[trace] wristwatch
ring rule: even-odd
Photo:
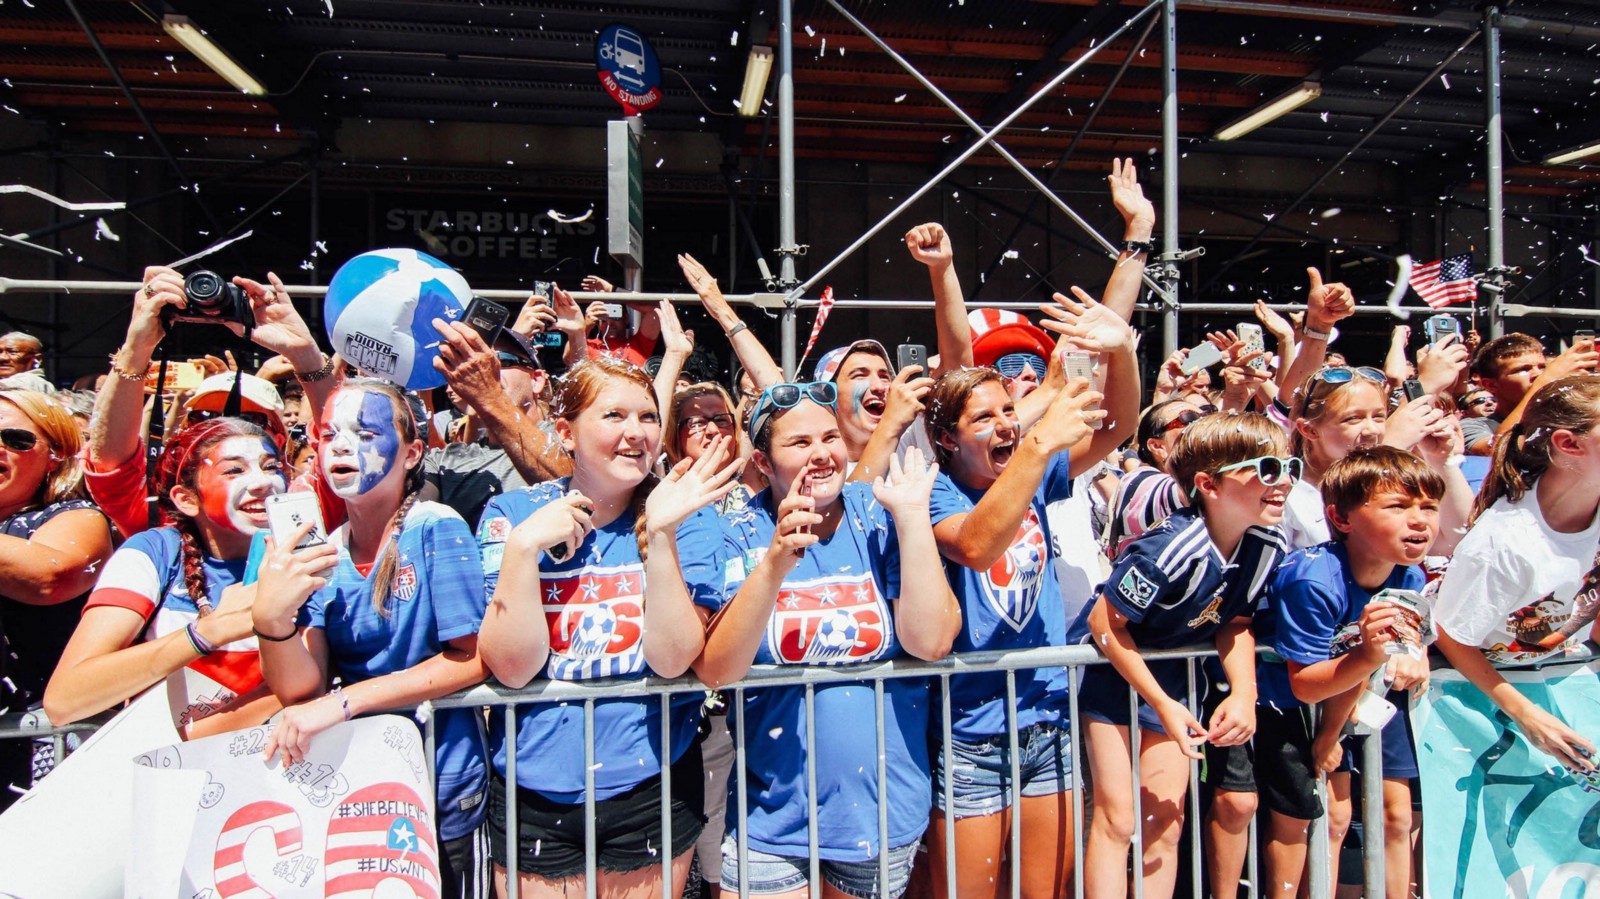
[[[1141,241],[1127,240],[1122,243],[1122,252],[1138,254],[1138,253],[1153,254],[1155,249],[1155,242],[1152,240]]]

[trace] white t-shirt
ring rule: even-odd
[[[1557,533],[1546,523],[1532,489],[1518,503],[1502,498],[1485,511],[1460,543],[1434,598],[1434,621],[1459,643],[1479,646],[1493,662],[1504,664],[1530,663],[1558,654],[1585,638],[1600,601],[1600,589],[1594,584],[1584,585],[1584,576],[1594,568],[1600,541],[1600,515],[1581,533]]]
[[[1293,485],[1286,499],[1282,528],[1288,540],[1290,550],[1301,549],[1327,542],[1332,538],[1326,519],[1326,508],[1319,489],[1305,480],[1298,480]]]

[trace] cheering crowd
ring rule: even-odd
[[[1364,739],[1381,740],[1383,813],[1362,823],[1368,846],[1383,843],[1390,899],[1416,890],[1417,758],[1407,708],[1441,657],[1497,703],[1525,741],[1576,773],[1595,769],[1594,744],[1510,688],[1495,666],[1551,659],[1589,638],[1600,590],[1600,360],[1590,336],[1556,355],[1524,333],[1484,342],[1439,323],[1420,342],[1401,326],[1379,366],[1353,366],[1328,346],[1356,305],[1349,289],[1310,270],[1305,312],[1291,320],[1258,303],[1255,317],[1165,360],[1145,390],[1131,326],[1156,219],[1129,162],[1116,162],[1108,184],[1125,224],[1121,254],[1097,295],[1076,287],[1028,317],[966,310],[948,236],[937,223],[911,228],[905,247],[929,272],[937,336],[933,356],[865,338],[819,355],[806,380],[790,382],[697,260],[680,256],[682,272],[731,349],[733,377],[665,302],[579,305],[562,289],[531,298],[498,335],[435,319],[446,390],[428,397],[354,372],[323,352],[278,279],[236,279],[255,315],[249,338],[273,357],[253,376],[212,358],[194,360],[205,379],[177,391],[146,380],[172,312],[188,302],[179,272],[147,268],[124,341],[97,389],[56,392],[35,370],[45,347],[23,334],[0,336],[0,658],[11,711],[40,706],[57,725],[107,711],[164,682],[186,739],[276,721],[266,753],[276,762],[299,761],[324,730],[356,716],[415,705],[484,682],[694,676],[706,691],[594,704],[523,703],[512,740],[501,716],[466,708],[435,711],[439,880],[444,896],[481,896],[518,876],[523,896],[562,896],[584,888],[587,779],[592,775],[600,895],[661,895],[664,773],[670,769],[672,895],[809,896],[813,838],[826,896],[999,896],[1012,890],[1011,827],[1021,826],[1021,895],[1122,897],[1140,876],[1146,897],[1175,894],[1193,759],[1203,761],[1203,876],[1213,897],[1239,894],[1252,819],[1266,828],[1261,895],[1296,897],[1305,879],[1311,821],[1325,819],[1337,871]],[[922,678],[856,681],[749,689],[736,709],[729,690],[755,666],[825,665],[1091,643],[1109,664],[954,675],[946,695]],[[50,769],[49,746],[0,741],[1,807]],[[1191,690],[1188,663],[1147,653],[1214,645]],[[279,530],[272,508],[299,493],[311,514]],[[1073,790],[1086,801],[1083,868],[1075,871]],[[737,770],[729,730],[739,718],[747,741]],[[952,830],[956,883],[945,881]]]

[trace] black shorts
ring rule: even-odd
[[[1202,747],[1204,758],[1201,768],[1201,782],[1210,788],[1238,792],[1255,792],[1257,788],[1255,774],[1255,749],[1252,741],[1240,745],[1220,747],[1207,743]],[[1226,687],[1226,681],[1220,678],[1199,685],[1202,690],[1200,719],[1202,724],[1209,725],[1218,706],[1230,694],[1221,687]]]
[[[1263,801],[1269,810],[1288,817],[1310,821],[1323,815],[1323,804],[1316,790],[1318,778],[1312,753],[1314,738],[1311,708],[1302,704],[1288,709],[1264,704],[1257,709],[1256,751],[1262,763],[1257,770]]]
[[[585,871],[585,817],[583,804],[557,803],[532,790],[517,788],[518,871],[555,881],[580,875]],[[595,803],[597,868],[619,874],[661,864],[661,779],[659,774],[618,795]],[[692,848],[704,827],[704,776],[700,744],[696,740],[671,767],[672,858]],[[497,866],[506,867],[506,783],[503,775],[491,767],[487,822],[491,859]]]

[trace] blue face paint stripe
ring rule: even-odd
[[[361,470],[360,493],[366,493],[382,481],[393,468],[399,455],[400,437],[395,425],[395,412],[393,404],[387,395],[377,392],[365,392],[358,414],[358,422],[363,432],[370,432],[375,436],[362,439],[358,454],[358,464]]]
[[[861,412],[863,407],[862,405],[864,397],[869,389],[868,385],[864,383],[855,383],[851,389],[851,405],[852,413],[856,414]]]

